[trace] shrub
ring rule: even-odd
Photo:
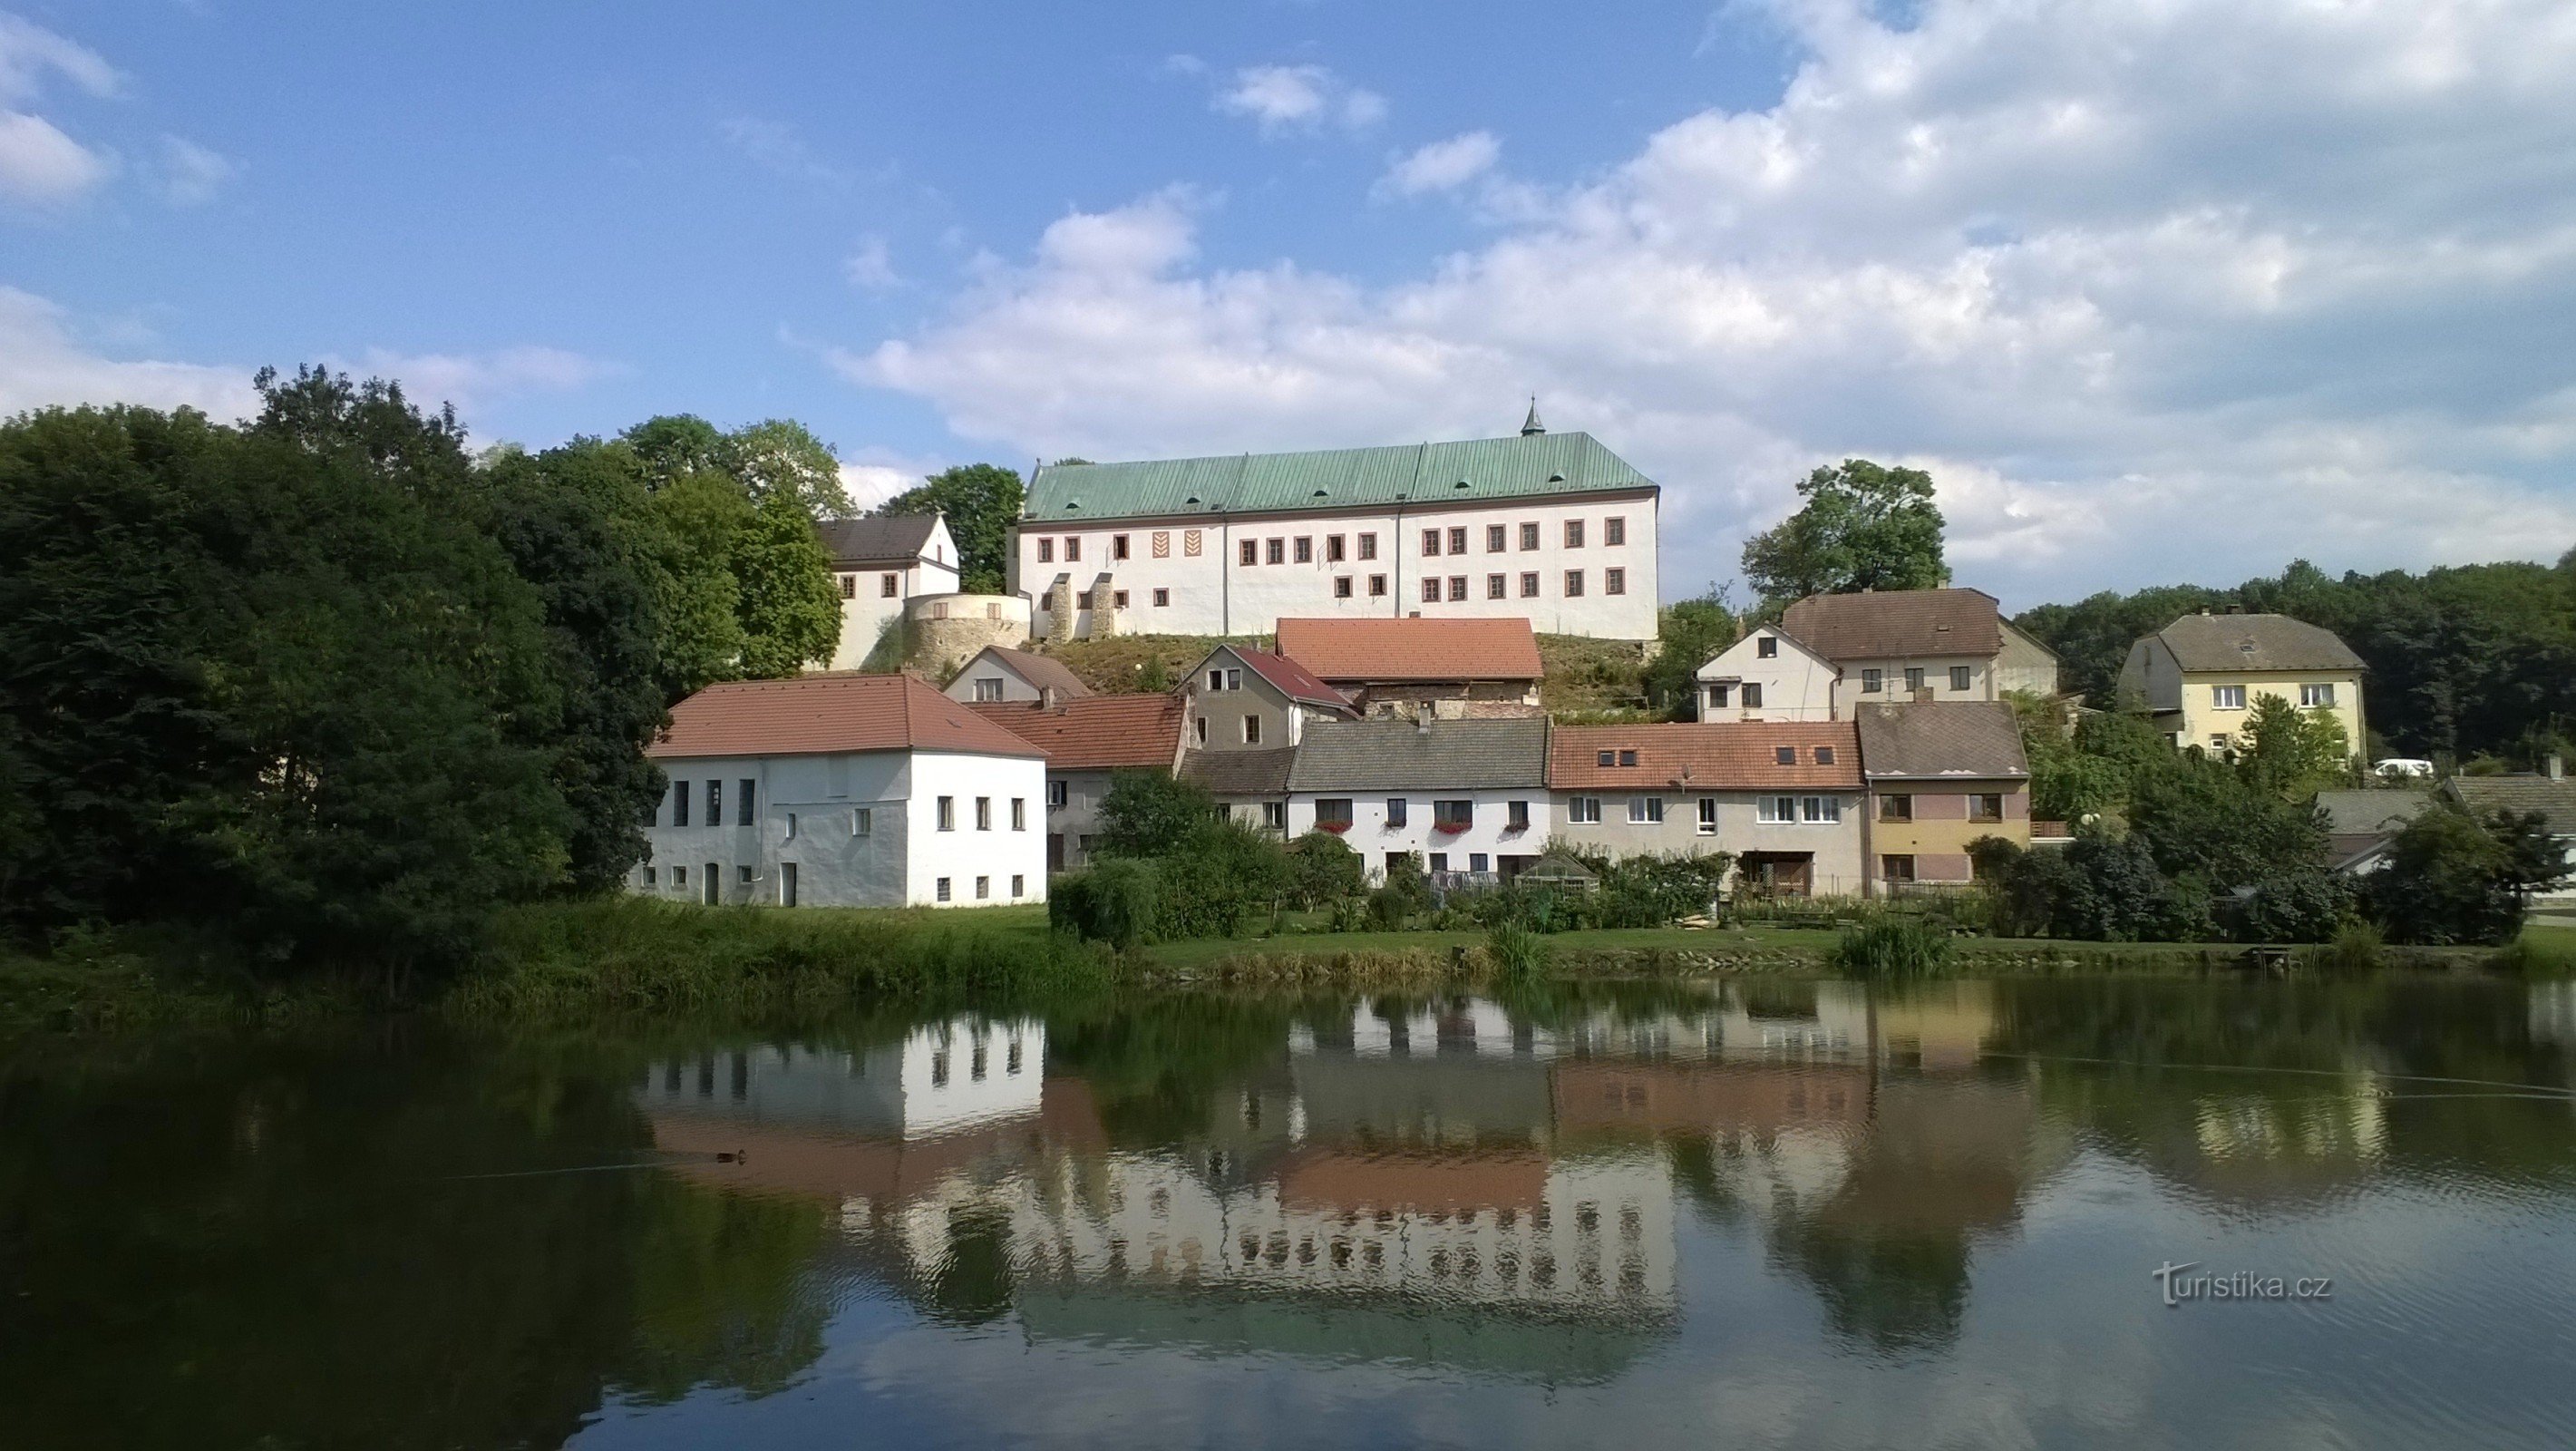
[[[1497,971],[1509,977],[1523,978],[1534,977],[1544,973],[1552,956],[1552,948],[1544,938],[1520,926],[1505,923],[1494,927],[1487,933],[1486,950],[1489,960]]]
[[[1122,951],[1155,939],[1161,886],[1158,873],[1151,863],[1107,856],[1085,871],[1059,877],[1049,888],[1049,922],[1083,939],[1109,942]]]
[[[2363,976],[2383,966],[2386,959],[2382,934],[2374,925],[2366,922],[2346,922],[2334,935],[2331,942],[2315,954],[2312,959],[2323,972],[2338,976]]]
[[[1387,931],[1403,930],[1407,925],[1414,909],[1412,900],[1400,886],[1390,883],[1375,890],[1368,896],[1366,914],[1368,926],[1378,930]]]
[[[1288,845],[1287,896],[1300,908],[1312,908],[1358,895],[1365,887],[1364,863],[1358,852],[1336,835],[1319,830],[1307,832]]]
[[[1431,899],[1431,890],[1420,853],[1409,852],[1389,863],[1383,890],[1399,893],[1409,912],[1427,908]]]
[[[1154,857],[1175,851],[1220,813],[1217,801],[1201,785],[1157,772],[1141,770],[1117,772],[1101,806],[1099,848],[1109,854],[1134,857]]]
[[[1913,920],[1889,917],[1844,931],[1828,954],[1829,965],[1849,975],[1875,979],[1930,977],[1948,967],[1956,952],[1955,943],[1948,935]]]
[[[2441,809],[2421,812],[2392,840],[2388,865],[2369,884],[2371,911],[2390,937],[2401,942],[2503,944],[2521,930],[2531,892],[2564,876],[2566,859],[2540,815],[2500,812],[2481,819],[2459,810]]]
[[[1203,818],[1174,851],[1157,858],[1157,927],[1166,938],[1225,937],[1236,935],[1254,911],[1268,912],[1287,889],[1288,860],[1282,845],[1240,822]]]
[[[2232,940],[2243,942],[2321,942],[2333,937],[2348,915],[2354,895],[2346,879],[2324,869],[2309,867],[2279,873],[2257,881],[2248,891],[2230,900],[2224,913]]]

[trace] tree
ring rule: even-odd
[[[1746,541],[1741,568],[1749,586],[1771,610],[1809,594],[1933,588],[1946,584],[1951,576],[1943,558],[1943,517],[1936,505],[1933,479],[1920,469],[1884,467],[1863,459],[1850,459],[1838,466],[1818,468],[1796,486],[1805,503],[1784,522]]]
[[[1365,887],[1365,866],[1358,853],[1336,834],[1312,829],[1288,845],[1290,897],[1301,907],[1310,908],[1359,894]]]
[[[2348,779],[2352,771],[2352,747],[2339,720],[2326,710],[2303,710],[2278,694],[2264,693],[2254,698],[2244,734],[2246,743],[2237,763],[2240,771],[2253,788],[2292,801],[2312,800],[2317,792]]]
[[[791,497],[811,520],[847,517],[853,508],[840,479],[839,465],[832,448],[795,420],[773,419],[739,428],[725,439],[730,452],[730,470],[756,503],[780,493]]]
[[[1106,853],[1135,857],[1158,857],[1176,849],[1202,824],[1216,818],[1221,808],[1205,787],[1158,772],[1134,771],[1117,773],[1102,803],[1098,845]]]
[[[2570,869],[2566,854],[2539,813],[2502,812],[2482,817],[2448,806],[2419,813],[2390,841],[2388,865],[2371,879],[2368,891],[2371,910],[2391,938],[2403,942],[2501,944],[2520,932],[2532,893],[2564,879]]]
[[[830,660],[843,624],[840,597],[830,571],[830,560],[800,499],[782,490],[758,500],[751,508],[748,525],[735,540],[731,567],[738,589],[738,614],[743,630],[743,673],[752,679],[792,676],[805,666]]]
[[[705,419],[692,415],[661,415],[629,427],[619,438],[635,453],[647,476],[649,488],[659,489],[685,477],[704,474],[733,474],[733,452],[724,434]]]
[[[1649,703],[1679,719],[1688,717],[1697,695],[1697,669],[1739,637],[1740,629],[1722,588],[1713,585],[1705,595],[1664,607],[1659,614],[1658,653],[1645,669],[1644,684]]]
[[[1015,470],[986,463],[955,466],[928,477],[922,484],[895,496],[871,512],[878,516],[944,514],[958,547],[962,590],[972,593],[1000,593],[1006,586],[1007,531],[1020,517],[1024,499],[1023,482]]]

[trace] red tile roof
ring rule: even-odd
[[[1133,768],[1172,769],[1178,756],[1183,708],[1181,697],[1168,693],[1092,696],[1065,700],[1050,708],[1031,702],[973,704],[968,708],[983,719],[999,725],[1043,750],[1051,771]]]
[[[1055,690],[1062,699],[1091,697],[1095,692],[1061,661],[1028,651],[995,645],[986,647],[961,665],[950,681],[963,676],[966,670],[988,655],[1015,673],[1032,688]]]
[[[1358,682],[1535,680],[1543,669],[1530,624],[1524,617],[1488,619],[1282,619],[1277,622],[1278,652],[1324,680]]]
[[[673,706],[670,725],[646,752],[656,759],[703,757],[850,753],[918,749],[1019,757],[1039,757],[1040,749],[909,675],[831,674],[776,681],[735,682],[710,686]]]
[[[1700,788],[1712,790],[1759,790],[1774,787],[1860,787],[1862,780],[1857,731],[1849,722],[1755,722],[1738,723],[1559,726],[1550,735],[1549,786],[1582,789],[1633,786]],[[1599,754],[1635,751],[1637,764],[1601,766]],[[1794,764],[1780,765],[1777,753],[1784,748],[1794,751]],[[1830,764],[1816,761],[1819,747],[1832,752]]]
[[[1294,701],[1350,709],[1350,698],[1317,677],[1305,667],[1278,654],[1242,646],[1221,646],[1241,659],[1244,664]]]

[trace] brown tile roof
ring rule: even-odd
[[[1811,595],[1790,605],[1781,620],[1782,627],[1820,655],[1836,662],[1927,655],[1993,656],[2002,646],[2001,626],[1995,598],[1972,588]]]
[[[1135,768],[1172,769],[1179,748],[1183,700],[1170,693],[1093,696],[1066,700],[1050,708],[1031,702],[973,704],[967,708],[1043,749],[1049,769],[1059,771]]]
[[[1247,751],[1215,751],[1193,750],[1184,752],[1178,774],[1182,779],[1197,783],[1219,797],[1252,796],[1285,796],[1290,773],[1298,753],[1296,746]]]
[[[2193,614],[2179,618],[2157,633],[2184,671],[2323,670],[2361,670],[2364,662],[2331,631],[2287,616],[2272,614]]]
[[[1856,717],[1864,766],[1869,778],[2015,778],[2029,775],[2017,719],[2008,703],[1969,701],[1896,705],[1864,704]]]
[[[1295,702],[1321,705],[1348,711],[1351,699],[1334,689],[1303,666],[1278,654],[1243,646],[1228,645],[1220,648],[1241,659],[1245,665]],[[1205,673],[1203,663],[1198,675]]]
[[[1553,788],[1580,789],[1650,786],[1698,787],[1713,790],[1756,790],[1772,787],[1859,787],[1862,783],[1861,754],[1853,725],[1846,722],[1745,722],[1556,727],[1550,739],[1548,784]],[[1616,765],[1623,750],[1636,752],[1635,765]],[[1794,751],[1794,764],[1781,765],[1777,754],[1783,749]],[[1612,752],[1613,766],[1599,765],[1601,752]],[[1831,753],[1830,762],[1817,761],[1819,748]]]
[[[646,752],[653,758],[823,754],[922,749],[1034,758],[1043,751],[909,675],[832,674],[785,680],[725,683],[707,687],[673,706],[670,725]]]
[[[1280,619],[1277,623],[1277,651],[1327,682],[1456,681],[1531,680],[1541,677],[1542,665],[1531,626],[1524,617],[1489,619]]]
[[[821,521],[816,527],[835,566],[903,561],[917,559],[928,544],[938,516],[877,516]]]
[[[999,646],[988,646],[964,663],[950,679],[952,683],[977,661],[989,655],[1016,673],[1032,687],[1055,690],[1061,699],[1074,699],[1092,696],[1096,693],[1061,661],[1037,653]]]

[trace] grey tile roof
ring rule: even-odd
[[[1253,751],[1184,751],[1179,770],[1180,778],[1199,784],[1218,797],[1284,796],[1298,750],[1292,746]]]
[[[1993,656],[2001,647],[2001,624],[1995,599],[1979,590],[1964,588],[1811,595],[1790,605],[1780,623],[1781,629],[1819,655],[1834,662],[1914,656]]]
[[[1937,702],[1901,705],[1862,705],[1856,717],[1864,775],[1870,778],[2006,778],[2027,776],[2028,768],[2012,707],[2002,702]]]
[[[2331,631],[2287,616],[2271,614],[2195,614],[2181,617],[2156,633],[2184,671],[2329,670],[2360,670],[2364,662]]]
[[[850,518],[822,521],[817,527],[827,551],[836,565],[910,560],[919,556],[928,543],[938,517],[917,515]]]
[[[1442,720],[1417,723],[1399,720],[1319,721],[1307,725],[1289,783],[1291,791],[1413,791],[1526,788],[1544,790],[1548,724],[1544,718]]]
[[[2318,792],[2317,805],[2326,812],[2329,833],[2340,836],[2376,835],[2398,830],[2434,801],[2431,791],[2421,789],[2337,789]]]
[[[2447,787],[2462,804],[2481,811],[2502,809],[2522,813],[2539,812],[2546,818],[2553,834],[2576,837],[2576,780],[2549,778],[2540,774],[2486,777],[2454,776]]]

